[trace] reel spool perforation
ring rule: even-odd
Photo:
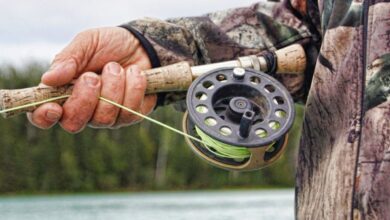
[[[241,170],[255,169],[266,165],[279,157],[285,146],[288,131],[292,124],[294,116],[294,107],[292,99],[286,89],[275,79],[264,73],[249,69],[243,69],[221,68],[202,75],[195,80],[189,89],[187,95],[187,106],[188,112],[183,125],[184,131],[202,139],[198,132],[201,132],[208,136],[203,138],[211,138],[212,143],[219,143],[227,146],[231,149],[245,149],[249,152],[248,156],[239,157],[240,161],[220,153],[216,146],[205,146],[197,141],[186,139],[196,153],[213,164],[226,169]]]

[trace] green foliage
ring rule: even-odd
[[[146,121],[134,126],[117,130],[96,130],[87,128],[82,133],[75,135],[68,134],[58,127],[48,130],[40,130],[30,125],[24,116],[14,118],[6,120],[0,119],[0,193],[17,192],[77,192],[82,191],[176,189],[243,187],[259,187],[263,186],[282,187],[290,187],[294,185],[295,156],[300,134],[300,126],[303,112],[302,107],[298,106],[298,119],[290,136],[290,146],[281,159],[272,166],[259,171],[246,173],[230,172],[213,167],[197,157],[186,144],[183,137]],[[32,64],[21,69],[9,67],[0,68],[0,89],[23,88],[38,84],[40,76],[47,66]],[[170,106],[157,110],[150,116],[180,129],[182,114],[178,114]]]

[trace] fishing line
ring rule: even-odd
[[[120,104],[110,100],[103,97],[99,97],[99,99],[104,101],[115,106],[140,117],[158,125],[165,128],[170,130],[178,134],[182,135],[191,139],[199,142],[204,144],[208,144],[207,143],[200,139],[192,136],[171,126],[170,126],[143,114],[124,106]]]
[[[140,113],[124,106],[102,97],[100,99],[115,106],[127,111],[149,121],[170,130],[176,133],[184,136],[203,144],[205,148],[217,155],[223,157],[242,160],[247,158],[251,155],[250,151],[246,148],[229,145],[216,140],[210,137],[198,128],[196,126],[197,134],[199,135],[200,139],[186,133],[170,126]]]
[[[200,138],[195,137],[173,127],[159,121],[136,111],[129,108],[120,104],[110,100],[103,97],[99,97],[99,99],[140,117],[146,120],[165,128],[170,130],[175,133],[187,137],[200,143],[207,149],[211,152],[221,157],[230,158],[238,160],[242,160],[250,157],[251,153],[247,148],[234,146],[223,143],[210,137],[205,133],[197,127],[196,128],[197,133]],[[19,110],[32,107],[59,100],[69,98],[71,95],[66,95],[47,99],[42,101],[30,103],[24,105],[2,110],[1,109],[0,114]]]
[[[230,158],[238,160],[243,160],[251,156],[251,152],[247,149],[248,148],[229,145],[212,138],[209,136],[196,126],[195,127],[197,133],[206,144],[203,146],[218,156],[226,158]]]
[[[35,106],[51,102],[57,101],[63,99],[69,98],[71,96],[69,95],[64,95],[62,96],[51,98],[41,101],[31,103],[19,106],[7,109],[0,110],[0,114],[2,114],[6,113],[23,109],[33,107],[37,107]]]

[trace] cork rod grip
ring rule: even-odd
[[[304,74],[307,65],[307,61],[306,56],[304,49],[301,45],[297,44],[294,44],[280,49],[274,52],[277,58],[277,64],[276,62],[277,67],[276,72],[280,74],[283,73],[287,73]]]
[[[147,87],[146,92],[147,94],[172,91],[186,91],[192,82],[191,68],[187,61],[174,64],[141,72],[147,77]],[[6,90],[0,90],[0,110],[9,109],[16,107],[38,102],[65,95],[70,95],[74,86],[68,85],[60,87],[56,87],[40,86],[22,89]],[[30,107],[7,112],[2,114],[5,119],[23,113],[34,111],[39,106]],[[62,105],[66,100],[66,99],[54,101]]]
[[[33,87],[21,89],[7,90],[0,90],[0,110],[9,109],[16,107],[21,106],[32,103],[41,101],[52,98],[71,94],[73,86],[69,85],[61,87],[50,87],[41,85],[43,86]],[[22,113],[34,111],[38,106],[32,106],[27,108],[7,112],[2,114],[3,118],[8,118]],[[66,99],[60,99],[62,100],[53,101],[60,104],[64,103]]]

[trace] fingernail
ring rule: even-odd
[[[46,113],[46,118],[50,120],[50,121],[54,121],[58,120],[61,116],[58,112],[52,110],[48,110]]]
[[[107,65],[107,69],[110,73],[115,75],[119,75],[121,71],[121,66],[118,64],[114,62],[112,62]]]
[[[97,76],[89,74],[88,76],[88,74],[84,76],[84,79],[89,86],[93,87],[97,86],[97,85],[99,82],[99,80]]]

